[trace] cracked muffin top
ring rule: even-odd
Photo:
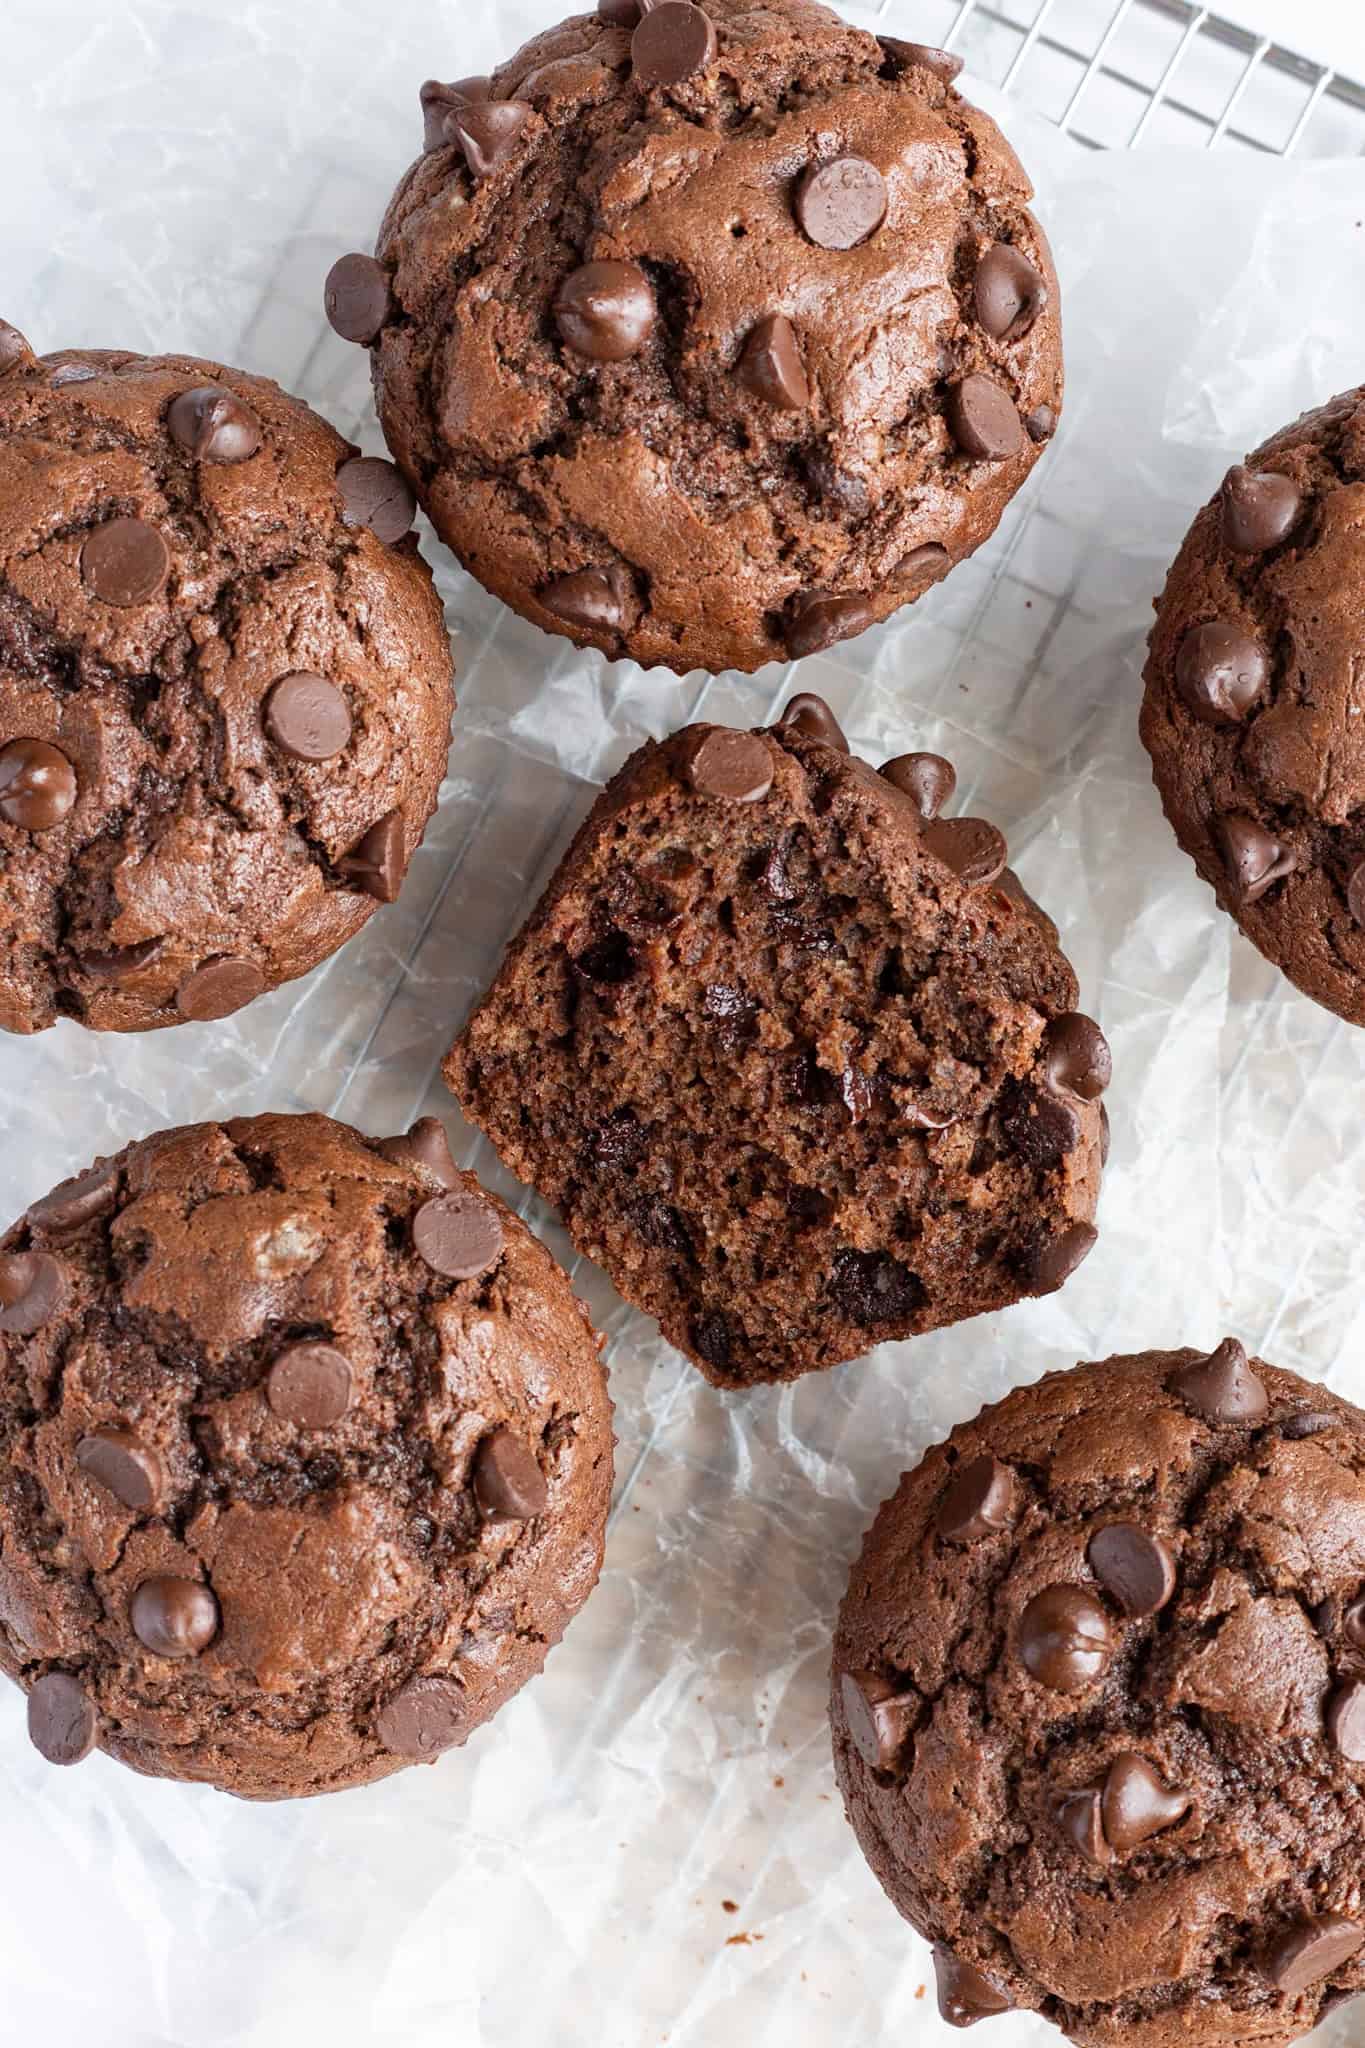
[[[409,535],[413,499],[391,464],[365,459],[304,405],[268,381],[196,359],[94,351],[37,358],[12,328],[0,326],[0,1028],[31,1033],[65,1015],[98,1030],[134,1031],[222,1017],[329,956],[395,895],[434,807],[445,765],[453,700],[449,643],[430,575]]]
[[[544,629],[654,667],[749,670],[832,646],[919,596],[990,534],[1057,424],[1062,382],[1057,282],[1025,174],[993,123],[956,94],[956,58],[851,27],[814,0],[603,2],[535,39],[491,77],[423,87],[426,150],[398,187],[373,257],[343,257],[328,280],[327,310],[339,332],[371,348],[379,409],[390,448],[445,540],[486,587]]]
[[[463,1742],[539,1668],[598,1578],[612,1467],[611,1415],[596,1339],[559,1266],[514,1215],[453,1164],[441,1124],[427,1118],[403,1137],[370,1143],[347,1127],[314,1115],[262,1117],[164,1132],[134,1145],[35,1203],[0,1243],[0,1668],[26,1688],[30,1737],[51,1763],[75,1764],[97,1746],[139,1771],[268,1800],[336,1790],[376,1779]]]
[[[1205,1357],[1191,1349],[1108,1359],[1018,1390],[932,1451],[884,1506],[867,1537],[841,1611],[835,1643],[832,1712],[837,1777],[862,1848],[892,1901],[935,1946],[940,2008],[962,2027],[1018,2007],[1039,2011],[1088,2048],[1282,2048],[1365,1987],[1365,1415],[1325,1390],[1252,1358],[1230,1338]]]
[[[1229,472],[1215,499],[1199,514],[1170,573],[1151,638],[1141,729],[1166,813],[1180,843],[1246,936],[1306,994],[1355,1025],[1365,1023],[1365,736],[1361,729],[1360,679],[1365,657],[1360,591],[1365,571],[1365,389],[1341,395],[1278,434]]]

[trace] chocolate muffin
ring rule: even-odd
[[[1007,870],[1004,838],[985,820],[938,815],[956,780],[946,760],[913,753],[874,770],[854,758],[825,705],[802,696],[770,732],[697,725],[639,750],[601,796],[446,1063],[449,1084],[508,1166],[558,1208],[575,1242],[720,1387],[783,1380],[1061,1285],[1090,1249],[1106,1128],[1100,1096],[1110,1077],[1110,1052],[1096,1024],[1076,1014],[1077,984],[1049,923]]]
[[[746,670],[831,647],[918,597],[989,536],[1056,427],[1063,381],[1056,276],[1023,169],[993,123],[956,94],[956,57],[854,28],[811,0],[604,1],[534,39],[491,77],[422,87],[426,151],[401,182],[381,229],[377,258],[345,256],[328,279],[326,306],[337,331],[372,350],[378,407],[391,450],[447,543],[485,586],[544,629],[652,667]]]
[[[1164,807],[1178,839],[1246,936],[1306,994],[1352,1023],[1365,1023],[1365,735],[1360,731],[1359,676],[1365,657],[1365,393],[1347,393],[1286,429],[1229,472],[1216,498],[1196,519],[1168,578],[1151,641],[1141,728]]]
[[[362,458],[320,418],[270,382],[197,359],[96,351],[37,358],[11,328],[0,336],[0,1029],[33,1033],[65,1015],[97,1030],[133,1031],[225,1017],[268,989],[313,969],[394,898],[436,802],[449,742],[453,674],[441,606],[409,532],[414,502],[392,464]]]
[[[1333,1395],[1253,1358],[1231,1337],[1207,1357],[1191,1349],[1108,1359],[1015,1391],[931,1452],[879,1512],[853,1573],[835,1634],[832,1712],[836,1772],[858,1841],[895,1906],[935,1945],[940,2011],[958,2027],[1019,2007],[1039,2011],[1087,2048],[1276,2048],[1311,2030],[1336,2004],[1365,1990],[1365,1415]]]
[[[611,1479],[611,1417],[597,1339],[552,1257],[505,1207],[454,1167],[441,1124],[426,1118],[405,1136],[374,1143],[320,1115],[257,1117],[166,1132],[135,1144],[34,1204],[0,1244],[0,1667],[26,1687],[31,1740],[53,1764],[75,1764],[97,1747],[147,1775],[206,1782],[248,1798],[283,1799],[361,1785],[462,1743],[539,1669],[598,1577]]]

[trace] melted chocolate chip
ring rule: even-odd
[[[461,147],[470,171],[476,180],[481,182],[491,176],[516,153],[524,128],[533,111],[527,103],[512,100],[504,101],[468,102],[454,106],[445,118],[446,135]]]
[[[219,956],[209,961],[190,975],[177,992],[177,1006],[185,1020],[199,1022],[219,1021],[239,1011],[262,993],[266,985],[265,975],[256,963],[231,956]]]
[[[452,138],[447,125],[448,117],[453,110],[470,103],[487,101],[493,96],[490,78],[480,76],[449,83],[427,79],[420,88],[419,97],[424,126],[423,148],[428,153],[451,144]]]
[[[941,1502],[935,1518],[936,1531],[944,1541],[959,1545],[969,1545],[1007,1530],[1013,1522],[1017,1496],[1017,1482],[1014,1472],[989,1453],[976,1457],[957,1473]]]
[[[654,0],[634,31],[631,50],[633,77],[642,88],[667,88],[682,84],[708,68],[716,57],[718,45],[715,28],[708,15],[690,0]]]
[[[626,602],[629,586],[626,571],[618,564],[608,569],[590,568],[570,573],[555,580],[541,591],[540,600],[545,609],[569,624],[586,632],[606,635],[619,633],[626,623]]]
[[[1175,1594],[1177,1580],[1175,1560],[1168,1543],[1136,1523],[1125,1522],[1106,1525],[1097,1531],[1089,1544],[1087,1558],[1099,1584],[1111,1595],[1129,1619],[1147,1618],[1163,1609]]]
[[[950,800],[956,788],[956,772],[950,761],[930,753],[912,753],[886,761],[878,771],[883,778],[910,798],[926,823],[936,820],[944,804]]]
[[[1052,1092],[1014,1082],[1001,1098],[1001,1128],[1013,1151],[1037,1172],[1051,1172],[1080,1145],[1081,1121],[1073,1106]]]
[[[162,1489],[162,1470],[157,1454],[130,1431],[106,1425],[81,1439],[76,1446],[76,1463],[87,1476],[109,1492],[125,1507],[138,1512],[149,1510],[158,1502]]]
[[[502,1427],[484,1438],[479,1445],[473,1463],[473,1493],[485,1520],[525,1522],[544,1512],[548,1501],[548,1486],[534,1453],[514,1431]]]
[[[898,1773],[920,1709],[919,1697],[914,1691],[900,1692],[878,1674],[843,1674],[840,1679],[840,1697],[849,1736],[855,1750],[869,1768],[884,1773]]]
[[[684,769],[691,787],[700,795],[727,801],[750,803],[762,800],[773,786],[774,762],[769,746],[758,734],[717,727],[706,732],[689,750]]]
[[[130,1624],[139,1641],[157,1656],[173,1659],[187,1659],[200,1655],[216,1637],[220,1624],[219,1605],[211,1589],[198,1581],[170,1575],[158,1575],[140,1582],[130,1604]]]
[[[1269,1400],[1264,1385],[1251,1370],[1244,1347],[1234,1338],[1225,1339],[1208,1357],[1181,1368],[1169,1382],[1171,1390],[1181,1398],[1193,1414],[1210,1423],[1259,1422],[1269,1413]]]
[[[405,870],[406,836],[402,811],[395,810],[388,813],[369,829],[351,850],[337,862],[338,872],[356,887],[382,904],[391,904],[398,899]]]
[[[1054,436],[1057,426],[1057,417],[1055,409],[1051,405],[1041,404],[1025,416],[1024,424],[1030,439],[1036,444],[1045,444]]]
[[[849,743],[831,709],[824,699],[813,693],[800,692],[791,698],[776,721],[778,730],[793,730],[845,754],[849,753]]]
[[[98,600],[119,608],[131,608],[145,604],[161,592],[169,577],[170,552],[158,530],[138,518],[116,517],[93,529],[84,542],[79,561],[85,585]]]
[[[835,1255],[828,1289],[837,1307],[850,1321],[863,1328],[904,1322],[922,1306],[925,1291],[917,1275],[885,1252],[861,1252],[845,1247]]]
[[[1102,1794],[1098,1788],[1092,1786],[1059,1792],[1051,1800],[1051,1812],[1055,1823],[1088,1862],[1102,1866],[1111,1860],[1111,1851],[1104,1832],[1102,1813]]]
[[[1018,1641],[1020,1658],[1032,1678],[1054,1692],[1070,1695],[1085,1691],[1103,1677],[1113,1654],[1114,1644],[1108,1615],[1102,1605],[1085,1589],[1072,1585],[1055,1585],[1035,1596],[1024,1610],[1019,1623]]]
[[[878,41],[897,74],[910,69],[927,70],[946,85],[951,85],[961,73],[965,61],[954,53],[939,48],[888,36],[879,36]]]
[[[975,1966],[953,1956],[944,1948],[936,1947],[934,1952],[937,1998],[940,2015],[947,2024],[964,2029],[984,2019],[1001,2015],[1012,2009],[1010,2000]]]
[[[1042,1296],[1059,1290],[1089,1255],[1098,1239],[1098,1231],[1088,1223],[1078,1222],[1069,1226],[1056,1238],[1046,1243],[1034,1257],[1030,1273],[1030,1292],[1037,1296]]]
[[[1008,243],[996,243],[982,256],[977,266],[974,285],[974,302],[977,322],[990,337],[1009,343],[1019,339],[1030,329],[1046,302],[1046,288],[1042,276],[1021,250]]]
[[[560,286],[553,311],[561,338],[573,352],[595,362],[622,362],[638,354],[649,339],[658,318],[654,292],[644,272],[634,263],[612,260],[592,261],[569,274]]]
[[[1081,1013],[1069,1013],[1050,1021],[1045,1034],[1046,1072],[1050,1088],[1092,1103],[1108,1088],[1112,1079],[1112,1058],[1108,1044],[1097,1024]]]
[[[1007,863],[1008,851],[1004,837],[992,823],[974,818],[939,819],[926,822],[921,841],[926,849],[949,868],[969,890],[986,887],[998,880]]]
[[[64,1305],[67,1297],[66,1274],[57,1259],[45,1252],[0,1253],[0,1334],[25,1336],[32,1335],[45,1326]]]
[[[1252,819],[1242,814],[1232,814],[1214,820],[1212,829],[1239,907],[1246,908],[1260,900],[1274,884],[1295,872],[1297,861],[1294,851],[1284,847]]]
[[[445,1127],[435,1116],[418,1119],[405,1134],[378,1141],[376,1148],[382,1156],[394,1163],[418,1170],[430,1176],[440,1187],[448,1189],[458,1185],[459,1176]]]
[[[1176,685],[1186,706],[1202,722],[1216,726],[1240,723],[1265,687],[1270,671],[1264,648],[1243,629],[1218,619],[1190,628],[1181,641],[1176,660]]]
[[[376,1724],[379,1740],[390,1753],[415,1761],[433,1761],[437,1755],[461,1742],[465,1731],[465,1707],[462,1689],[453,1679],[431,1676],[412,1679],[382,1706]]]
[[[1353,1763],[1365,1763],[1365,1681],[1352,1679],[1340,1686],[1331,1696],[1326,1711],[1326,1726],[1329,1739],[1340,1755]]]
[[[973,373],[950,387],[946,405],[946,419],[952,438],[963,453],[976,460],[1001,461],[1017,456],[1027,444],[1024,429],[1014,400],[1002,386],[983,374]]]
[[[775,409],[803,411],[810,403],[810,388],[795,330],[790,320],[782,313],[771,313],[763,317],[751,331],[739,360],[735,375],[743,386]]]
[[[1303,509],[1301,495],[1291,479],[1277,472],[1254,472],[1239,464],[1228,473],[1221,490],[1222,533],[1226,545],[1236,552],[1255,556],[1287,541],[1300,518]]]
[[[1122,1856],[1185,1819],[1192,1803],[1188,1794],[1170,1789],[1143,1756],[1126,1752],[1115,1758],[1109,1769],[1102,1795],[1102,1822],[1105,1839],[1112,1850]]]
[[[118,986],[130,980],[158,958],[164,950],[166,942],[163,936],[114,948],[104,953],[83,953],[78,956],[80,970],[93,981]]]
[[[800,659],[823,651],[862,632],[872,623],[875,615],[871,600],[858,594],[839,595],[821,590],[799,593],[789,601],[784,617],[783,636],[787,651],[793,659]]]
[[[360,345],[368,345],[376,339],[394,310],[389,274],[374,258],[360,253],[342,256],[330,269],[324,288],[324,305],[326,316],[334,331],[344,339]]]
[[[98,1725],[95,1706],[79,1682],[67,1672],[55,1671],[40,1676],[30,1689],[27,1705],[27,1729],[32,1744],[47,1761],[57,1766],[71,1766],[83,1760],[95,1747]]]
[[[79,792],[78,778],[70,760],[62,751],[44,740],[21,737],[0,748],[0,819],[17,828],[35,833],[52,830],[67,817],[75,806]]]
[[[886,216],[889,201],[886,181],[874,165],[857,156],[845,156],[810,166],[798,182],[793,202],[797,221],[812,243],[829,251],[845,251],[865,243],[880,228]]]
[[[1331,1975],[1337,1969],[1354,1959],[1365,1945],[1365,1927],[1334,1913],[1295,1922],[1271,1940],[1261,1953],[1260,1967],[1267,1980],[1285,1996],[1295,1999]]]
[[[183,392],[172,402],[167,415],[167,427],[175,443],[195,460],[212,465],[235,465],[251,459],[260,449],[264,433],[256,413],[234,394],[218,386],[202,386]]]
[[[350,528],[367,528],[383,543],[393,545],[410,531],[416,512],[416,500],[410,486],[394,464],[381,458],[361,457],[349,460],[338,470],[335,482],[340,499],[343,523]]]
[[[116,1205],[118,1189],[117,1169],[109,1163],[100,1163],[83,1174],[71,1178],[31,1205],[26,1214],[27,1221],[34,1230],[59,1241],[80,1231],[88,1223],[109,1213]]]

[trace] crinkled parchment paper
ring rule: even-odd
[[[922,746],[956,760],[961,804],[1000,821],[1026,884],[1052,911],[1115,1053],[1114,1144],[1096,1252],[1064,1293],[776,1392],[726,1398],[708,1389],[586,1268],[576,1277],[610,1336],[620,1467],[604,1582],[537,1684],[440,1766],[334,1799],[269,1809],[134,1777],[102,1757],[58,1774],[27,1747],[18,1692],[0,1693],[0,2042],[68,2048],[268,2048],[324,2040],[343,2048],[639,2048],[942,2042],[925,1949],[886,1905],[847,1832],[832,1784],[824,1710],[829,1631],[848,1563],[874,1507],[928,1442],[1012,1384],[1110,1350],[1241,1337],[1276,1360],[1361,1397],[1364,1038],[1292,992],[1231,929],[1164,827],[1135,732],[1149,605],[1192,510],[1261,434],[1362,375],[1360,163],[1291,166],[1246,155],[1092,156],[1005,105],[1002,116],[1034,172],[1065,284],[1071,397],[1062,434],[992,544],[901,620],[802,668],[874,758]],[[0,135],[0,309],[42,349],[87,345],[188,349],[278,376],[375,452],[365,359],[322,324],[320,282],[337,253],[370,243],[389,188],[418,145],[418,82],[479,71],[554,14],[553,0],[328,0],[9,0]],[[436,1077],[440,1055],[599,783],[641,739],[698,714],[758,722],[794,683],[788,672],[677,683],[582,655],[500,611],[433,546],[461,666],[461,704],[443,805],[402,897],[340,958],[229,1023],[116,1042],[58,1029],[0,1045],[0,1211],[7,1217],[96,1153],[164,1123],[268,1108],[328,1110],[381,1134],[428,1110],[449,1115],[470,1160],[507,1192],[506,1176],[462,1128]],[[992,2024],[997,2048],[1055,2039],[1029,2016]],[[914,37],[915,0],[890,0],[877,25]]]

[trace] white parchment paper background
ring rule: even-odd
[[[27,1748],[18,1693],[0,1694],[0,2042],[59,2048],[370,2048],[616,2048],[943,2043],[924,1946],[898,1921],[860,1861],[833,1791],[824,1714],[829,1631],[847,1566],[873,1508],[930,1440],[1012,1384],[1110,1350],[1241,1337],[1280,1362],[1362,1398],[1365,1039],[1288,990],[1219,916],[1164,826],[1134,730],[1148,608],[1190,514],[1233,458],[1288,417],[1363,375],[1365,175],[1359,161],[1296,167],[1248,156],[1090,156],[1006,106],[1002,116],[1034,171],[1065,283],[1071,399],[1062,435],[992,545],[904,619],[802,669],[874,757],[926,746],[957,761],[961,802],[1006,826],[1022,878],[1052,911],[1115,1051],[1114,1142],[1097,1251],[1061,1296],[748,1400],[712,1393],[586,1268],[576,1276],[608,1332],[622,1446],[604,1583],[537,1685],[441,1766],[336,1799],[268,1810],[133,1777],[102,1757],[58,1774]],[[323,326],[320,281],[337,253],[369,245],[388,191],[419,141],[418,82],[481,70],[555,15],[554,0],[328,0],[9,0],[0,43],[0,309],[42,349],[87,345],[199,351],[277,376],[377,452],[364,359]],[[498,610],[433,544],[461,670],[461,706],[443,806],[403,895],[343,957],[230,1024],[102,1043],[65,1024],[38,1040],[0,1043],[0,1211],[7,1217],[92,1156],[162,1123],[262,1109],[325,1108],[380,1134],[427,1110],[446,1113],[474,1164],[509,1191],[436,1082],[437,1060],[598,783],[640,739],[697,713],[757,722],[796,684],[786,672],[681,684],[579,655]],[[1056,2038],[1022,2016],[992,2024],[1000,2048]],[[914,37],[916,0],[890,0],[877,25]],[[1361,2039],[1349,2010],[1334,2038]]]

